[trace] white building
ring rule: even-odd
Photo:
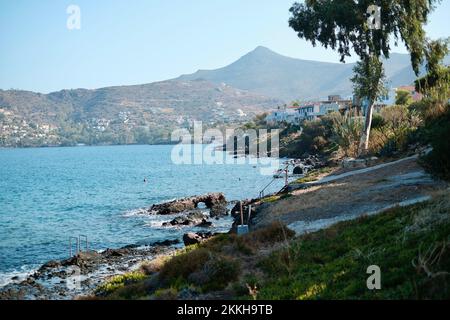
[[[300,115],[298,111],[297,107],[288,107],[290,108],[284,107],[279,107],[277,110],[269,114],[265,119],[268,124],[273,124],[285,122],[286,123],[294,124],[299,123],[300,119]]]
[[[306,104],[298,108],[299,115],[301,120],[313,120],[330,113],[339,112],[346,107],[336,102],[318,102],[314,103]]]
[[[333,112],[342,112],[352,106],[352,100],[350,99],[345,100],[338,95],[332,95],[334,96],[329,96],[327,101],[310,102],[302,104],[301,106],[283,107],[278,107],[278,109],[270,114],[266,117],[266,122],[270,124],[282,123],[282,122],[294,124],[299,124],[305,120],[313,120]]]

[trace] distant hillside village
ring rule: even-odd
[[[0,147],[20,147],[41,146],[119,144],[144,144],[169,143],[170,131],[177,128],[192,128],[194,119],[198,118],[205,120],[204,125],[208,128],[216,127],[221,124],[230,126],[238,125],[259,114],[280,102],[281,101],[266,101],[266,108],[251,108],[244,104],[245,110],[238,108],[231,108],[227,105],[217,102],[215,106],[206,108],[208,112],[197,110],[198,117],[194,114],[181,114],[177,112],[166,113],[163,108],[149,108],[149,113],[154,114],[160,112],[158,121],[142,121],[145,114],[126,111],[121,111],[114,117],[110,111],[108,119],[101,117],[92,117],[78,122],[62,121],[59,125],[52,122],[53,117],[41,117],[43,121],[33,121],[32,113],[26,116],[15,112],[10,108],[0,107]],[[296,102],[290,105],[280,106],[266,116],[265,122],[270,125],[275,125],[283,123],[298,125],[307,120],[315,120],[327,114],[335,112],[345,113],[351,110],[365,111],[368,101],[359,101],[354,97],[343,98],[339,95],[330,95],[326,101],[314,101]],[[416,92],[414,86],[402,86],[395,89],[390,90],[388,94],[375,104],[375,112],[379,112],[383,107],[395,104],[396,95],[398,91],[407,91],[413,101],[421,100],[422,96]]]
[[[367,100],[360,101],[356,96],[345,98],[343,98],[339,95],[330,95],[326,101],[319,101],[295,102],[290,106],[280,106],[274,111],[267,115],[265,120],[268,124],[272,125],[281,123],[298,124],[306,120],[315,120],[327,114],[335,112],[345,113],[351,110],[357,109],[363,112],[364,115],[368,104]],[[402,91],[408,92],[413,101],[418,101],[422,100],[423,96],[415,90],[415,86],[399,86],[401,87],[390,89],[387,95],[376,101],[374,111],[379,113],[383,107],[394,105],[397,92]]]

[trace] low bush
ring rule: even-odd
[[[264,228],[256,230],[250,233],[243,236],[244,239],[251,243],[258,245],[258,244],[273,243],[281,242],[289,240],[295,236],[295,232],[287,228],[285,225],[280,222],[273,222],[268,226]]]
[[[358,153],[358,149],[361,135],[364,125],[363,117],[359,117],[355,114],[351,113],[343,115],[339,113],[334,113],[330,115],[333,123],[332,130],[333,134],[332,139],[333,142],[338,145],[344,156],[351,157],[356,157]]]
[[[376,113],[373,116],[371,128],[376,130],[377,129],[381,129],[386,123],[384,119],[380,114]]]
[[[235,259],[224,256],[214,256],[209,260],[208,260],[200,270],[191,274],[188,279],[189,282],[200,287],[205,291],[215,291],[224,289],[229,283],[238,279],[241,271],[239,262]]]
[[[421,159],[421,164],[430,172],[441,178],[450,181],[450,158],[449,160],[450,152],[450,108],[448,105],[446,112],[438,118],[428,123],[425,130],[424,129],[425,142],[430,143],[433,149],[430,154]]]
[[[334,145],[332,141],[331,142],[333,121],[331,116],[327,115],[319,119],[308,121],[304,121],[301,126],[302,128],[301,135],[293,140],[288,139],[293,130],[284,130],[280,135],[280,156],[296,157],[301,158],[305,153],[310,154],[319,154],[324,155],[329,154]],[[299,127],[295,130],[300,131]]]
[[[105,296],[110,295],[116,291],[129,285],[137,283],[147,278],[145,274],[141,272],[134,272],[112,277],[111,279],[96,289],[96,294],[99,296]]]
[[[211,252],[204,248],[200,248],[175,256],[164,264],[164,265],[161,269],[159,276],[163,281],[167,281],[169,282],[179,278],[185,281],[189,276],[189,275],[201,269],[206,262],[210,259]]]
[[[176,300],[178,297],[178,290],[175,288],[170,288],[166,289],[160,289],[156,290],[152,296],[153,299],[156,300]]]
[[[423,122],[416,111],[412,110],[406,106],[400,105],[393,105],[395,106],[385,107],[377,117],[381,117],[381,119],[377,120],[376,126],[372,129],[370,139],[370,153],[385,156],[391,156],[395,153],[405,151],[410,144],[414,142],[414,133]]]

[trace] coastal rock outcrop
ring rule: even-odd
[[[109,277],[117,274],[117,271],[126,271],[137,266],[143,261],[156,258],[154,256],[168,254],[174,249],[169,246],[179,242],[179,240],[168,240],[148,246],[136,248],[129,246],[117,249],[110,249],[100,252],[91,251],[85,252],[81,252],[74,256],[64,260],[58,261],[50,261],[41,266],[38,270],[22,279],[13,279],[14,281],[0,288],[0,300],[64,300],[73,299],[78,296],[91,294],[95,288],[102,283]],[[68,286],[67,283],[76,272],[83,276],[81,279],[80,286]]]
[[[214,234],[210,232],[206,233],[190,233],[184,234],[183,239],[183,241],[186,247],[187,246],[197,244],[198,244],[214,236]]]
[[[321,168],[325,166],[325,163],[316,155],[307,155],[305,154],[303,158],[295,160],[293,160],[294,164],[294,167],[293,174],[299,174],[297,175],[305,174],[312,170]]]
[[[205,195],[190,197],[160,204],[153,205],[147,212],[155,214],[164,215],[175,214],[197,209],[202,202],[210,211],[210,216],[214,217],[226,215],[227,211],[227,202],[225,197],[223,193],[211,193]]]
[[[206,221],[205,216],[202,211],[198,210],[196,210],[186,215],[182,215],[175,218],[169,222],[167,222],[163,223],[163,226],[192,226],[201,224],[204,221]]]

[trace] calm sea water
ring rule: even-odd
[[[133,244],[146,244],[161,240],[180,238],[186,229],[160,227],[162,221],[171,220],[167,217],[143,216],[138,214],[138,210],[166,200],[211,192],[224,192],[229,201],[258,196],[259,192],[272,178],[261,174],[258,166],[249,165],[174,165],[170,159],[172,146],[115,146],[109,147],[47,148],[37,149],[0,149],[0,286],[13,275],[28,271],[49,260],[68,258],[68,237],[83,234],[88,236],[91,249],[99,250]],[[225,231],[230,227],[230,218],[215,222],[216,230]],[[283,181],[279,180],[268,191],[280,190]],[[143,183],[146,176],[148,183]]]

